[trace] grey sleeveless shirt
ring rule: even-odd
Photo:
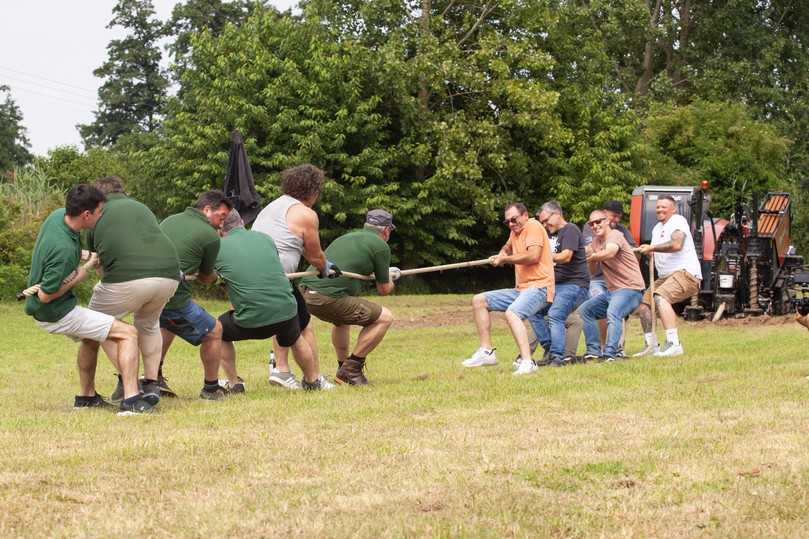
[[[302,204],[299,200],[287,195],[283,195],[270,203],[260,212],[252,226],[252,230],[264,233],[270,236],[276,245],[283,268],[286,273],[296,272],[303,252],[303,239],[291,232],[287,223],[286,216],[289,208],[297,204]]]

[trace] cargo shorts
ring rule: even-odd
[[[359,297],[348,296],[336,298],[308,289],[302,289],[305,304],[310,314],[322,320],[338,326],[348,325],[369,326],[378,320],[382,312],[382,306]]]
[[[686,301],[699,292],[701,281],[688,272],[683,269],[674,272],[664,277],[657,279],[654,284],[655,295],[659,295],[672,305]],[[641,303],[649,306],[651,303],[650,292],[647,288]]]

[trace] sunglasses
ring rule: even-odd
[[[592,228],[596,225],[603,223],[607,218],[605,217],[603,218],[591,221],[590,220],[587,224]]]
[[[503,224],[507,226],[511,224],[517,224],[519,219],[519,217],[513,217],[511,218],[505,219],[503,222]]]

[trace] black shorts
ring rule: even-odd
[[[245,328],[238,325],[234,318],[234,311],[232,310],[220,315],[219,320],[223,329],[222,340],[229,342],[245,340],[262,340],[276,336],[280,346],[289,347],[293,345],[298,339],[301,333],[297,315],[288,320],[265,326],[254,328]]]
[[[305,329],[310,323],[311,317],[303,297],[298,287],[293,284],[292,286],[293,290],[293,294],[297,303],[299,326],[301,330]]]

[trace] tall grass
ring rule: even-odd
[[[56,206],[60,203],[64,193],[55,180],[41,170],[35,167],[23,167],[15,170],[13,176],[0,178],[0,197],[5,205],[14,206],[18,224],[28,224],[41,218],[42,214]]]

